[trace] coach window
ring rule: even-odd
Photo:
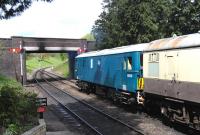
[[[151,53],[150,52],[149,57],[148,61],[149,59],[148,68],[148,72],[149,76],[153,77],[157,77],[155,78],[159,77],[159,53]]]
[[[128,57],[127,60],[127,70],[132,70],[132,57]]]
[[[154,63],[155,62],[159,62],[159,53],[153,53],[149,54],[149,62],[153,62]]]
[[[153,61],[152,57],[153,59],[153,54],[149,54],[149,62],[152,62]]]

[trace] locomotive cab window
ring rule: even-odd
[[[132,70],[133,66],[132,68],[132,57],[127,57],[127,70]]]
[[[123,70],[126,70],[126,59],[124,57],[123,62]]]

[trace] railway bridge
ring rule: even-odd
[[[70,77],[73,77],[74,63],[75,56],[77,55],[77,50],[81,48],[82,49],[86,49],[90,51],[95,49],[95,42],[91,41],[87,41],[86,39],[71,39],[51,38],[47,38],[27,37],[20,37],[14,36],[16,37],[6,38],[0,38],[0,74],[2,74],[9,77],[16,78],[16,80],[20,81],[23,83],[21,84],[26,84],[27,80],[26,67],[26,54],[29,53],[68,53],[69,57],[69,67]],[[11,48],[19,48],[23,50],[21,53],[13,53],[9,52],[10,47]]]

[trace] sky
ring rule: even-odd
[[[90,33],[94,24],[95,20],[97,20],[99,16],[102,11],[102,4],[101,6],[103,0],[55,0],[51,3],[43,2],[33,2],[30,8],[26,10],[20,15],[7,20],[0,20],[0,38],[9,38],[12,36],[39,37],[62,38],[80,38],[89,33]]]

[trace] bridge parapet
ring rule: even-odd
[[[12,37],[13,45],[14,46],[18,46],[22,41],[22,45],[25,50],[27,50],[27,52],[35,52],[42,51],[40,52],[46,51],[44,52],[49,51],[51,52],[56,51],[64,51],[64,52],[69,50],[70,51],[77,51],[78,48],[84,48],[84,47],[88,48],[89,50],[90,52],[90,48],[94,48],[95,47],[91,47],[91,42],[87,42],[87,40],[85,39],[71,39],[53,38],[43,38],[25,37]],[[88,47],[88,43],[90,45],[89,48]],[[95,45],[94,43],[93,46]]]

